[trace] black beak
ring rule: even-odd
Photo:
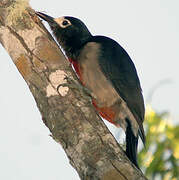
[[[39,12],[36,12],[34,13],[42,19],[48,22],[49,23],[54,23],[54,18],[43,13]]]

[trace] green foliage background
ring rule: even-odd
[[[168,113],[156,113],[149,105],[146,109],[145,127],[146,137],[146,147],[141,150],[138,157],[139,159],[139,166],[144,168],[142,170],[146,176],[151,180],[179,180],[179,125],[175,125],[175,126],[172,124],[170,119]]]

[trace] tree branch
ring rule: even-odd
[[[30,7],[26,0],[0,0],[0,42],[7,51],[21,74],[27,83],[35,99],[42,116],[43,121],[50,131],[54,140],[63,146],[72,166],[76,169],[81,179],[86,180],[136,180],[141,180],[146,179],[141,172],[134,167],[127,158],[122,150],[114,138],[108,130],[101,119],[96,113],[87,94],[81,89],[70,88],[79,83],[68,62],[50,34],[46,30],[38,18],[34,15],[34,11]],[[65,87],[64,83],[72,84],[68,87]],[[58,89],[56,88],[61,85]]]

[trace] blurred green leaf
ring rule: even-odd
[[[172,125],[168,116],[168,113],[164,112],[165,113],[156,113],[149,105],[147,108],[145,121],[146,143],[146,148],[143,148],[139,153],[139,161],[140,167],[143,167],[143,171],[148,178],[154,180],[159,180],[157,179],[166,180],[175,180],[179,179],[179,125],[173,126],[175,125]]]

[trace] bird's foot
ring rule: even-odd
[[[82,97],[89,99],[91,101],[92,98],[95,98],[94,94],[87,88],[82,85],[81,83],[76,80],[73,79],[69,77],[65,77],[66,83],[61,84],[57,86],[57,91],[58,91],[60,87],[67,87],[74,90],[75,92],[76,90],[79,94],[81,98]]]

